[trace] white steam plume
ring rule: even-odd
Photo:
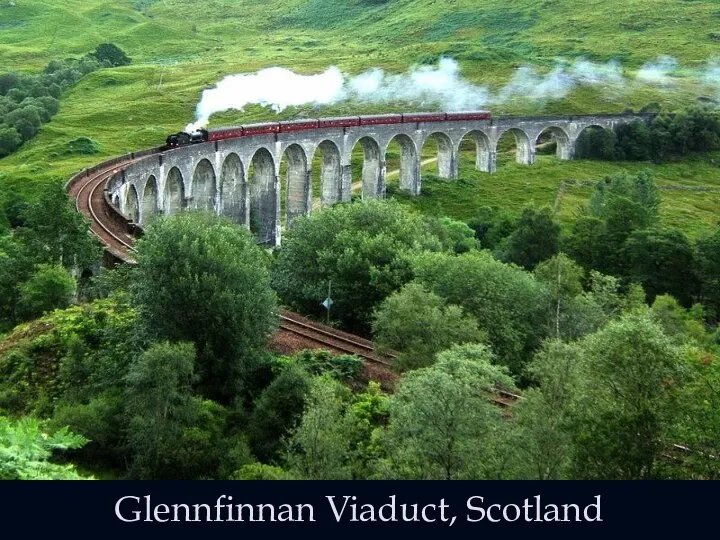
[[[317,75],[301,75],[284,68],[274,67],[256,72],[226,76],[213,88],[204,90],[196,111],[197,121],[185,128],[189,131],[206,125],[212,114],[232,109],[243,110],[247,104],[266,105],[279,112],[290,106],[313,105],[329,105],[345,101],[376,104],[399,102],[418,105],[435,105],[446,111],[473,110],[503,103],[512,98],[520,98],[535,101],[564,98],[578,85],[601,87],[605,93],[623,91],[632,80],[623,75],[622,67],[618,62],[596,63],[583,59],[578,59],[571,63],[560,60],[548,74],[541,75],[531,66],[519,67],[505,86],[494,92],[484,85],[477,85],[462,77],[458,62],[450,58],[441,58],[437,66],[414,67],[402,74],[391,74],[375,67],[354,77],[347,76],[334,66]],[[662,56],[642,66],[633,82],[667,88],[674,83],[673,74],[679,63],[672,57]],[[720,90],[720,63],[713,63],[698,76],[708,85]]]
[[[678,63],[676,59],[668,56],[662,56],[653,61],[643,65],[637,74],[637,79],[642,82],[663,86],[669,86],[673,84],[672,73],[678,68]]]
[[[720,98],[720,61],[715,61],[710,63],[709,63],[707,68],[704,74],[703,81],[706,85],[712,87],[716,92],[718,98]]]
[[[196,109],[196,122],[185,129],[191,131],[207,124],[212,114],[231,109],[243,110],[246,105],[253,104],[268,105],[278,113],[287,107],[308,104],[328,105],[342,100],[343,89],[345,78],[338,68],[332,66],[320,75],[300,75],[284,68],[272,67],[254,73],[231,75],[224,78],[213,88],[204,90],[201,100]]]

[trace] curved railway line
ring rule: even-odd
[[[93,173],[89,173],[86,177],[70,183],[68,187],[68,194],[75,199],[76,210],[90,219],[91,223],[90,229],[92,234],[98,238],[112,255],[126,262],[134,262],[132,255],[135,251],[131,243],[133,239],[129,229],[120,230],[114,220],[110,219],[109,214],[115,210],[108,208],[105,199],[105,185],[109,177],[117,171],[118,167],[114,166],[108,169],[102,169]],[[134,162],[130,160],[127,164]]]

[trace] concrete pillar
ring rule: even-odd
[[[275,173],[273,184],[274,188],[275,201],[274,224],[272,228],[270,244],[277,247],[280,246],[281,238],[281,195],[280,176]]]
[[[160,164],[157,175],[158,201],[158,205],[159,213],[162,214],[164,213],[165,205],[165,194],[166,172],[164,163]]]
[[[452,179],[457,179],[459,175],[459,156],[457,151],[454,148],[451,153],[450,160],[450,169],[449,174],[447,178]]]
[[[221,197],[222,169],[222,157],[220,153],[217,149],[217,142],[216,145],[216,149],[214,155],[214,168],[216,176],[215,189],[214,206],[214,210],[216,215],[220,215],[222,210]]]
[[[487,172],[492,173],[496,172],[497,168],[497,154],[495,150],[488,152],[487,165]]]
[[[294,219],[308,214],[308,199],[310,195],[310,181],[308,172],[303,159],[293,159],[289,156],[287,167],[286,178],[285,209],[287,226],[290,227]]]
[[[453,179],[457,178],[457,160],[455,152],[452,150],[440,150],[438,154],[438,177],[446,179]]]
[[[250,162],[248,161],[244,166],[243,175],[245,179],[244,202],[244,223],[248,230],[251,230],[250,217],[252,210],[251,203],[252,205],[252,193],[253,189],[251,184],[252,178],[249,177],[249,170]]]
[[[305,210],[304,215],[307,216],[311,214],[312,208],[312,172],[310,168],[308,168],[306,173],[305,186]]]
[[[364,159],[362,173],[362,199],[384,197],[384,178],[383,167],[385,163],[380,161],[379,156],[375,155],[371,159],[367,158]]]
[[[476,154],[475,165],[476,170],[484,172],[492,172],[490,165],[491,158],[491,154],[487,147],[483,145],[477,144],[476,150]]]
[[[413,195],[419,195],[421,187],[420,170],[420,156],[414,152],[407,151],[402,153],[401,157],[400,180],[400,189],[408,191]]]
[[[378,198],[386,198],[386,183],[387,165],[385,160],[381,160],[379,163],[379,173],[378,180],[376,188],[377,190],[374,196]]]
[[[340,190],[340,201],[350,201],[352,193],[352,179],[351,164],[342,165],[341,173]]]
[[[573,160],[575,157],[575,151],[576,147],[577,137],[569,138],[566,148],[565,157],[560,158],[562,159],[569,160]]]

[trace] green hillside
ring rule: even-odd
[[[200,2],[173,0],[70,0],[60,3],[47,0],[0,0],[0,70],[39,71],[53,58],[80,57],[102,42],[115,42],[133,58],[133,65],[91,73],[62,97],[60,113],[35,138],[10,157],[0,160],[0,172],[6,185],[29,191],[46,181],[64,178],[104,157],[160,143],[167,132],[177,130],[191,120],[202,89],[214,85],[222,76],[277,65],[315,74],[334,64],[353,75],[375,66],[399,73],[418,63],[432,63],[445,54],[459,60],[465,78],[495,89],[507,83],[517,67],[528,64],[546,74],[560,57],[569,61],[582,57],[597,62],[618,60],[629,78],[645,63],[665,54],[678,58],[677,82],[671,87],[631,84],[621,92],[606,93],[598,87],[580,87],[561,100],[538,103],[519,98],[493,108],[494,114],[617,112],[656,101],[672,109],[715,91],[702,84],[700,73],[720,49],[720,4],[714,1],[642,0],[607,0],[578,3],[570,0],[520,0],[507,7],[506,1],[446,0],[271,0],[263,3],[244,0],[211,0]],[[280,117],[404,109],[403,104],[360,107],[347,103],[318,111],[287,109]],[[703,199],[717,195],[685,194],[690,214],[704,223],[712,220],[706,209],[718,206]],[[75,155],[63,151],[68,142],[82,135],[94,139],[101,150],[95,155]],[[270,111],[259,107],[213,119],[215,124],[277,117]],[[496,177],[501,184],[506,173],[501,170]]]

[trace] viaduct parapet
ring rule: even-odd
[[[111,176],[107,185],[110,201],[131,221],[142,226],[157,214],[174,214],[185,208],[209,211],[228,216],[233,222],[247,225],[262,244],[280,245],[282,226],[290,226],[296,217],[307,215],[313,210],[313,198],[319,198],[321,206],[350,200],[353,183],[361,182],[363,199],[385,197],[387,168],[386,157],[390,143],[396,140],[400,148],[399,187],[417,196],[421,188],[421,151],[430,138],[437,143],[437,176],[450,179],[457,178],[460,142],[468,139],[475,142],[475,165],[478,170],[490,173],[495,171],[498,140],[509,131],[516,139],[516,162],[526,165],[534,164],[537,141],[543,133],[549,133],[557,144],[557,157],[565,161],[573,158],[578,137],[588,127],[613,129],[620,124],[649,120],[653,115],[639,114],[612,115],[540,117],[502,117],[489,120],[471,120],[365,125],[354,127],[314,129],[293,132],[246,136],[185,146],[169,150],[159,149],[133,161]],[[352,178],[351,161],[353,150],[359,146],[364,154],[362,171],[358,178]],[[311,164],[317,153],[321,154],[318,193],[313,193]]]

